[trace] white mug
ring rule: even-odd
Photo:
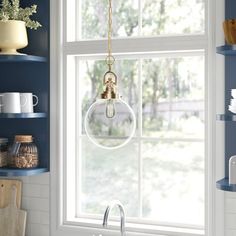
[[[27,103],[26,102],[26,97],[25,97],[19,93],[17,92],[8,92],[0,94],[1,99],[1,103],[0,104],[2,113],[21,113],[21,101],[21,97],[24,97],[24,102],[22,98],[22,103]],[[25,104],[22,104],[23,105]]]
[[[234,98],[236,98],[236,89],[231,89],[231,96]]]
[[[33,113],[34,111],[33,107],[37,105],[38,103],[38,97],[35,95],[31,93],[21,93],[21,112],[24,113]],[[24,96],[26,98],[26,102],[24,105]],[[35,99],[35,104],[33,101],[34,97]]]
[[[229,160],[229,184],[236,184],[236,156],[231,156]]]
[[[232,106],[236,107],[236,99],[231,99],[230,104]]]

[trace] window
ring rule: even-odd
[[[88,139],[85,134],[83,122],[85,114],[89,106],[101,94],[102,78],[107,69],[104,60],[106,52],[107,1],[96,0],[92,1],[84,0],[62,1],[64,15],[62,29],[63,36],[62,51],[63,65],[61,95],[63,97],[62,122],[62,177],[62,220],[64,225],[76,225],[86,227],[100,228],[102,216],[109,201],[117,199],[124,204],[127,217],[127,227],[130,232],[167,232],[171,227],[172,235],[183,230],[191,235],[204,234],[206,223],[208,198],[206,192],[208,169],[205,167],[208,159],[207,145],[209,137],[207,133],[208,101],[206,95],[206,86],[209,82],[207,70],[208,64],[208,24],[207,1],[201,0],[127,0],[113,1],[113,50],[116,60],[114,70],[118,74],[119,91],[123,98],[134,110],[137,120],[136,132],[129,144],[117,150],[105,150],[95,146]]]

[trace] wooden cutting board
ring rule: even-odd
[[[17,199],[16,197],[17,206],[20,210],[21,204],[21,196],[22,182],[19,180],[18,180],[0,179],[0,208],[4,208],[9,205],[11,197],[12,189],[13,186],[15,186],[17,190]]]
[[[27,212],[22,210],[18,209],[16,205],[17,193],[17,189],[14,185],[11,189],[11,193],[10,202],[8,206],[4,208],[0,209],[0,236],[25,236],[26,220]]]

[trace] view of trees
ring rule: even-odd
[[[142,101],[143,122],[142,131],[144,139],[140,147],[135,139],[125,147],[117,150],[109,151],[96,147],[84,136],[81,141],[83,169],[82,177],[83,183],[83,198],[81,205],[83,212],[91,214],[103,214],[104,208],[109,200],[119,198],[125,205],[128,217],[138,217],[151,218],[155,220],[166,221],[203,225],[204,204],[203,193],[204,188],[196,191],[195,184],[204,185],[204,64],[202,56],[191,56],[193,57],[169,58],[159,58],[136,60],[118,60],[115,67],[120,83],[120,92],[124,95],[123,99],[131,105],[138,117],[139,112],[138,107],[139,96],[138,87],[138,63],[142,63],[142,88],[143,92]],[[85,73],[80,79],[84,81],[81,89],[87,91],[83,98],[83,118],[90,104],[95,98],[91,88],[101,86],[102,76],[98,78],[93,86],[89,73]],[[142,207],[138,209],[138,160],[139,152],[141,152],[143,163],[143,192]],[[101,61],[81,61],[81,66],[88,65],[92,68],[97,68]],[[166,209],[171,210],[170,206],[181,215],[166,215]],[[156,141],[148,142],[148,137],[156,138]],[[173,199],[180,201],[173,207]],[[200,139],[196,142],[187,141],[188,139]],[[195,219],[187,217],[194,212]],[[192,207],[183,207],[187,204],[191,205],[194,201]],[[164,140],[172,137],[172,142]],[[186,141],[177,141],[185,137]],[[137,134],[140,127],[137,125]]]
[[[125,147],[113,151],[105,150],[94,146],[83,134],[79,144],[82,149],[80,157],[83,165],[81,177],[82,181],[82,196],[80,206],[84,214],[103,214],[106,205],[110,200],[118,199],[124,203],[128,217],[136,217],[168,222],[202,225],[204,224],[204,57],[199,55],[181,56],[174,53],[172,57],[125,59],[120,59],[115,62],[114,70],[118,76],[119,90],[123,98],[133,109],[137,118],[142,111],[142,127],[137,125],[136,137],[142,128],[141,142],[135,138]],[[140,16],[138,0],[121,0],[113,2],[113,37],[151,36],[177,34],[192,34],[204,32],[204,0],[142,0],[142,16]],[[84,117],[88,108],[102,92],[102,78],[107,69],[104,60],[80,60],[81,72],[79,78],[81,84],[80,88],[84,95],[82,99],[82,117]],[[86,39],[94,39],[107,37],[107,0],[83,0],[81,5],[82,11],[81,38]],[[142,172],[139,176],[139,162],[140,154],[142,159]],[[140,177],[142,182],[141,189],[143,195],[139,195]],[[142,97],[138,86],[140,80],[142,84]],[[142,105],[142,110],[139,110],[139,101]],[[196,189],[194,184],[199,184],[200,188]]]
[[[138,0],[120,0],[118,1],[112,1],[113,13],[113,37],[140,36],[152,36],[166,34],[180,34],[203,33],[205,29],[204,20],[204,16],[205,0],[142,0],[142,6],[139,6]],[[107,37],[107,27],[103,27],[107,25],[108,8],[108,4],[107,0],[95,0],[91,1],[87,0],[82,0],[82,33],[81,37],[85,39],[91,39]],[[141,7],[142,18],[142,22],[139,21],[139,7]]]

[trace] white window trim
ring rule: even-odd
[[[62,155],[63,151],[62,147],[63,123],[63,103],[62,91],[63,86],[62,81],[63,72],[62,68],[64,55],[62,50],[63,36],[59,25],[64,24],[63,20],[62,1],[54,0],[50,0],[51,18],[51,58],[50,62],[51,68],[51,96],[50,126],[51,134],[51,149],[50,153],[51,167],[51,179],[50,183],[51,195],[51,236],[88,236],[101,234],[105,235],[120,235],[118,226],[113,226],[108,230],[104,230],[95,224],[84,224],[79,226],[75,224],[65,224],[62,217],[62,202],[63,190],[62,186],[63,180],[63,160]],[[209,22],[206,28],[211,36],[208,45],[205,36],[199,36],[199,40],[196,44],[196,50],[208,47],[209,55],[206,55],[209,61],[209,68],[207,72],[209,78],[217,78],[205,86],[208,88],[208,98],[210,109],[210,114],[207,118],[209,124],[212,124],[206,132],[214,138],[216,133],[215,116],[216,112],[223,111],[224,104],[222,103],[224,91],[222,87],[224,75],[223,64],[223,60],[216,57],[215,51],[216,41],[214,34],[220,39],[217,45],[223,43],[221,27],[221,23],[224,18],[223,10],[224,3],[221,1],[208,0],[208,6]],[[206,220],[206,236],[220,236],[224,235],[224,194],[216,190],[215,185],[216,179],[223,176],[223,170],[224,160],[223,156],[224,150],[223,144],[224,136],[224,128],[220,127],[217,131],[217,136],[222,138],[213,139],[209,146],[208,154],[209,158],[207,165],[209,176],[207,176],[209,184],[206,188],[206,193],[208,198],[208,202]],[[162,51],[167,48],[175,51],[182,46],[182,49],[188,50],[188,43],[192,36],[186,36],[186,41],[179,40],[178,35],[173,38],[174,42],[171,46],[165,43],[165,37],[159,37],[158,42],[151,37],[146,39],[151,51]],[[73,43],[67,44],[66,50],[68,54],[77,52],[81,57],[84,54],[103,54],[106,44],[106,40],[98,40],[93,44],[99,45],[101,50],[95,51],[92,47],[88,48],[85,41],[78,47],[77,43]],[[126,235],[157,235],[175,235],[187,236],[202,235],[200,231],[193,233],[173,231],[173,228],[159,227],[159,231],[150,229],[144,234],[137,227],[134,233],[134,230]],[[124,47],[119,43],[120,39],[113,41],[113,49],[114,53],[124,52],[128,53]],[[131,38],[130,41],[134,45],[140,46],[139,42],[139,38]],[[217,88],[217,97],[222,99],[215,104],[216,93],[214,89]],[[136,46],[128,52],[137,51]],[[141,54],[145,54],[143,50],[138,50]],[[215,151],[217,143],[218,151]],[[216,104],[220,105],[215,109]],[[211,27],[216,23],[216,27]]]

